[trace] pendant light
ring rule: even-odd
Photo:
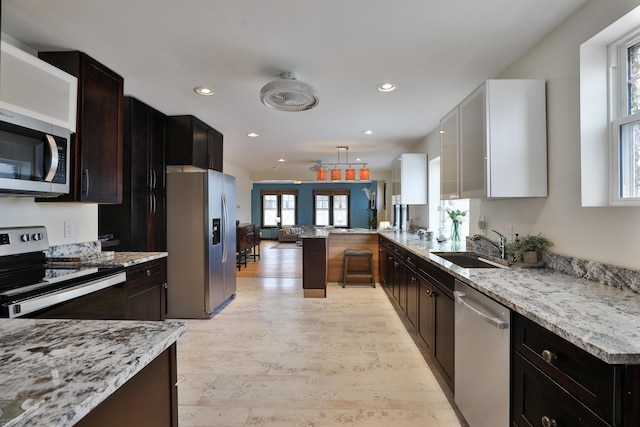
[[[370,170],[366,167],[366,163],[359,171],[359,180],[362,181],[366,181],[370,180]]]
[[[337,164],[336,166],[335,164],[333,169],[331,169],[331,181],[340,181],[341,179],[341,170],[337,168]]]
[[[345,180],[348,181],[354,181],[356,176],[355,169],[350,166],[352,165],[349,165],[347,169],[345,171]]]
[[[320,167],[316,172],[316,180],[319,181],[326,181],[327,179],[327,170],[324,166],[320,166]]]

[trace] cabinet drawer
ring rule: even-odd
[[[513,389],[513,408],[512,415],[514,425],[521,427],[551,425],[559,427],[576,427],[580,426],[599,427],[605,427],[610,426],[533,365],[518,354],[514,353],[512,363]],[[543,418],[547,419],[548,424],[543,423]]]
[[[166,258],[155,260],[132,266],[126,269],[127,281],[127,287],[130,288],[142,285],[146,283],[160,281],[166,282]]]
[[[514,349],[540,371],[544,373],[569,393],[609,423],[617,426],[621,417],[622,370],[620,366],[610,365],[591,355],[560,337],[522,316],[516,315],[513,322],[514,329],[513,341]]]

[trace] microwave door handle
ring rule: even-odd
[[[46,182],[51,182],[54,178],[58,168],[59,160],[59,156],[56,142],[53,136],[46,134],[44,139],[48,148],[50,152],[50,161],[46,168],[44,180]]]

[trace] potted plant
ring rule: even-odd
[[[554,245],[550,240],[538,233],[537,235],[526,235],[522,237],[516,237],[516,240],[509,245],[509,250],[514,253],[514,258],[520,260],[528,264],[534,264],[538,263],[539,253],[546,250],[549,247]]]

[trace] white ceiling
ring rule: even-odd
[[[254,178],[314,180],[310,167],[315,161],[337,161],[337,146],[349,146],[349,159],[367,161],[373,172],[389,169],[392,159],[420,141],[439,124],[438,120],[484,80],[494,77],[587,1],[583,0],[333,0],[3,0],[2,5],[2,32],[37,50],[80,49],[125,77],[125,91],[169,115],[194,114],[224,134],[224,160],[251,172]],[[302,112],[285,112],[268,109],[259,100],[260,87],[277,78],[282,71],[296,72],[298,79],[314,86],[321,96],[318,108]],[[386,80],[397,84],[397,91],[380,94],[375,87]],[[191,91],[195,86],[209,86],[216,94],[204,98]],[[376,132],[370,137],[360,133],[368,128]],[[259,138],[248,138],[248,132],[258,132]]]

